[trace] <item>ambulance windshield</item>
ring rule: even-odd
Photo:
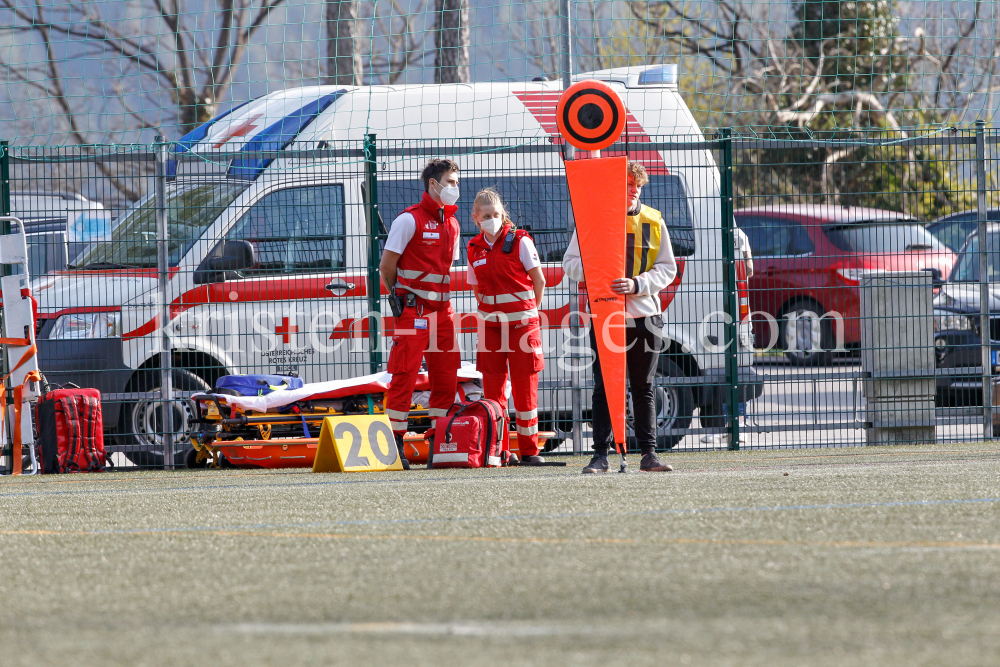
[[[224,182],[170,183],[167,187],[167,216],[170,266],[176,266],[191,247],[226,208],[249,186],[249,182],[233,180]],[[157,228],[155,195],[149,195],[129,210],[115,223],[110,240],[92,244],[82,253],[72,268],[80,269],[157,268]]]

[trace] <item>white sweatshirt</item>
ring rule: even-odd
[[[660,248],[655,261],[650,270],[633,277],[638,284],[638,293],[626,295],[626,314],[634,318],[642,318],[662,314],[659,292],[666,288],[676,277],[677,268],[668,231],[665,224],[661,220],[660,240]],[[572,280],[585,281],[582,261],[576,232],[574,232],[563,258],[563,267],[566,274]]]

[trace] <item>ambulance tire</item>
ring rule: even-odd
[[[691,385],[671,383],[670,378],[681,378],[685,376],[681,368],[670,359],[661,356],[654,388],[657,433],[656,446],[658,450],[670,449],[679,443],[684,436],[679,433],[668,435],[658,433],[662,429],[688,429],[691,423],[695,405]],[[630,450],[638,448],[638,443],[632,434],[627,439],[627,445]],[[630,424],[627,431],[631,432]]]
[[[152,400],[140,400],[122,405],[118,428],[118,440],[125,448],[125,456],[137,466],[152,468],[162,468],[164,464],[162,447],[155,433],[157,429],[157,408]],[[175,466],[185,466],[188,449],[192,449],[189,443],[189,434],[199,427],[195,421],[195,409],[193,403],[186,399],[174,400],[174,418],[184,420],[180,425],[175,423],[175,438],[187,444],[182,451],[175,453]],[[186,392],[211,392],[211,386],[197,375],[184,369],[174,368],[171,376],[174,390]],[[134,379],[130,391],[157,391],[160,387],[160,373],[156,369]]]

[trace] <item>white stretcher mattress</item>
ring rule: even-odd
[[[224,401],[227,405],[234,406],[244,411],[269,412],[296,402],[310,400],[323,395],[356,387],[360,388],[375,385],[381,385],[383,389],[387,387],[392,377],[388,371],[354,378],[307,384],[297,389],[275,391],[263,396],[225,396]],[[459,384],[474,381],[481,381],[483,375],[472,365],[463,365],[457,372]],[[468,388],[463,388],[464,392],[469,393]]]

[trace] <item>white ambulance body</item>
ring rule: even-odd
[[[182,368],[178,390],[200,390],[225,373],[298,373],[307,383],[370,373],[367,329],[361,323],[368,310],[366,271],[369,255],[362,157],[356,153],[365,132],[375,135],[379,210],[387,225],[422,193],[419,177],[431,143],[461,164],[460,222],[465,234],[474,229],[467,210],[479,187],[495,184],[511,205],[515,220],[534,234],[549,282],[542,308],[550,322],[544,333],[548,364],[541,378],[540,428],[569,430],[574,386],[591,384],[589,369],[575,376],[570,370],[586,350],[586,339],[573,340],[565,318],[573,305],[560,262],[571,221],[553,112],[562,86],[553,80],[517,83],[303,88],[280,91],[242,105],[182,138],[179,150],[189,154],[169,163],[168,210],[171,234],[170,325],[175,367]],[[643,192],[643,202],[665,211],[682,271],[664,295],[664,334],[671,344],[661,373],[691,379],[666,381],[660,395],[664,443],[676,442],[696,406],[720,405],[724,378],[721,225],[718,171],[710,151],[693,146],[677,151],[641,150],[651,139],[703,143],[703,135],[677,91],[675,66],[621,68],[578,75],[610,82],[628,108],[629,155],[644,162],[654,181]],[[154,391],[159,387],[158,355],[155,199],[149,197],[116,220],[112,243],[96,244],[78,258],[79,269],[35,282],[42,326],[39,335],[41,364],[50,381],[98,387],[110,395]],[[153,399],[106,405],[105,423],[133,436],[119,437],[119,445],[155,452],[157,417]],[[466,282],[465,252],[452,270],[452,300],[457,313],[475,313],[475,302]],[[343,148],[345,140],[354,142],[354,153],[316,159],[286,154],[318,147]],[[255,266],[233,271],[242,248],[253,247]],[[474,360],[474,333],[462,334],[463,359]],[[233,152],[274,150],[272,157],[233,159]],[[489,150],[524,143],[521,151]],[[188,417],[183,406],[175,410],[175,420]],[[383,294],[381,313],[392,317]]]

